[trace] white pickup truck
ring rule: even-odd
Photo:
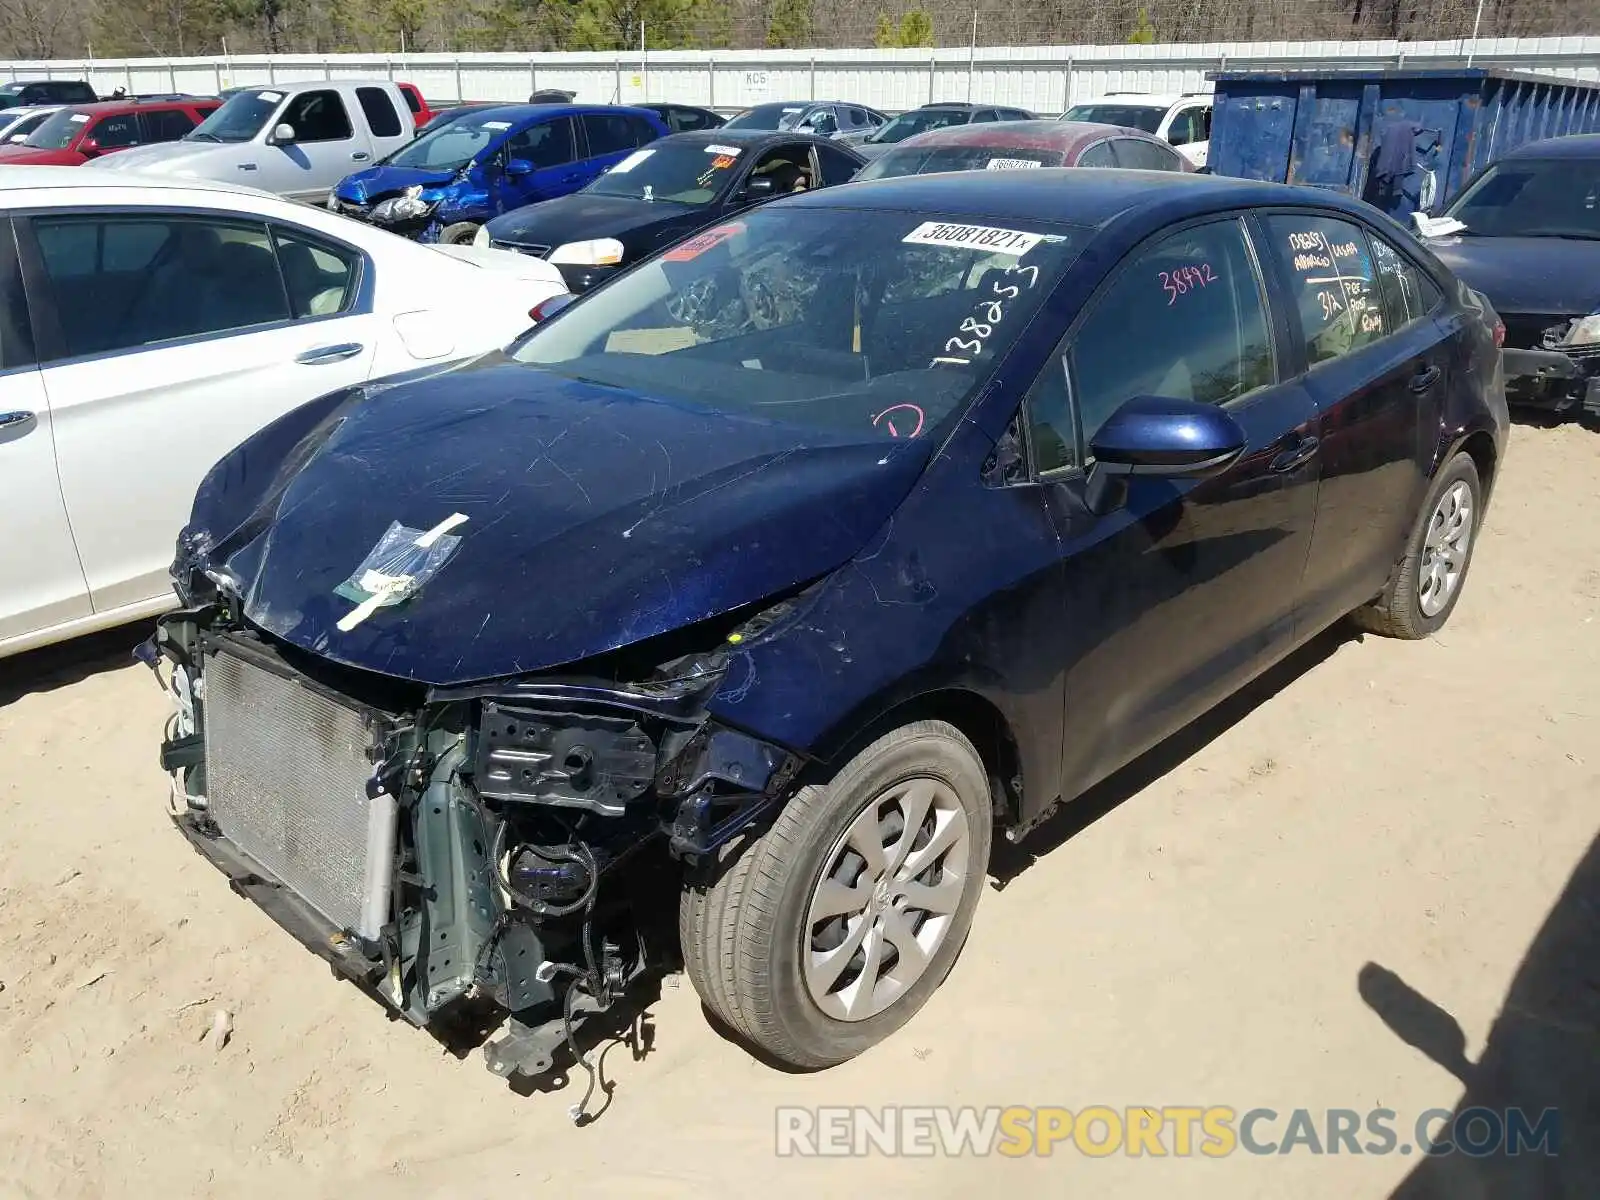
[[[395,83],[377,80],[311,82],[247,88],[233,93],[213,114],[179,141],[136,148],[90,161],[95,168],[209,180],[248,186],[296,200],[320,204],[342,178],[380,159],[412,139],[415,131],[411,112]]]

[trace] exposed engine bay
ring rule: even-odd
[[[596,1074],[575,1035],[585,1021],[608,1010],[646,971],[670,965],[677,952],[672,897],[688,872],[776,807],[802,766],[800,757],[714,722],[703,708],[727,667],[718,649],[671,658],[633,681],[602,677],[533,677],[444,690],[342,668],[252,630],[227,593],[197,575],[179,586],[187,607],[164,618],[142,652],[175,703],[160,756],[173,781],[172,817],[198,851],[309,948],[417,1026],[431,1026],[468,1001],[510,1015],[502,1035],[485,1045],[487,1067],[499,1076],[547,1074],[564,1043],[595,1086]],[[785,609],[782,604],[715,631],[723,647],[757,635]]]

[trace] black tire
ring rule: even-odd
[[[1351,614],[1352,621],[1361,629],[1384,636],[1407,640],[1418,640],[1432,635],[1447,622],[1463,591],[1483,516],[1482,487],[1474,461],[1467,453],[1458,453],[1436,474],[1415,521],[1405,552],[1380,598]],[[1457,483],[1465,483],[1471,494],[1470,537],[1455,586],[1440,610],[1430,616],[1423,611],[1421,591],[1425,583],[1423,565],[1425,540],[1442,496]]]
[[[445,227],[439,235],[439,243],[446,245],[464,245],[472,243],[480,227],[478,223],[468,221],[455,223]]]
[[[770,829],[721,862],[710,884],[686,887],[680,906],[680,928],[686,968],[704,1003],[719,1019],[769,1057],[802,1069],[818,1069],[849,1060],[890,1035],[918,1011],[947,975],[965,941],[986,875],[994,822],[988,776],[979,756],[963,733],[945,722],[917,721],[884,734],[854,757],[828,783],[805,786],[791,798]],[[893,800],[897,787],[921,779],[941,786],[947,820],[965,820],[965,867],[957,876],[960,891],[942,938],[927,957],[927,966],[883,1010],[859,1019],[839,1019],[824,1012],[807,988],[801,956],[815,934],[807,925],[811,901],[825,868],[840,861],[839,841],[872,804],[905,824],[905,813]],[[912,841],[885,841],[886,860],[898,843],[917,853],[934,827],[932,815]],[[950,859],[939,852],[919,879],[945,880]],[[899,961],[894,940],[880,940],[885,963]],[[928,917],[902,917],[924,929]],[[875,897],[873,914],[890,908]],[[857,880],[852,889],[868,890]]]

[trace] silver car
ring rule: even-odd
[[[870,132],[889,120],[885,113],[863,105],[836,101],[782,101],[759,104],[740,112],[722,127],[732,129],[797,130],[827,137],[843,139]]]

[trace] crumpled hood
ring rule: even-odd
[[[456,178],[456,172],[389,166],[376,166],[350,175],[340,182],[334,191],[340,200],[363,205],[373,198],[401,192],[414,185],[427,188],[445,186]]]
[[[235,144],[178,141],[131,148],[89,160],[85,165],[99,169],[131,170],[143,173],[180,175],[187,172],[198,177],[209,177],[217,167],[245,154],[259,154],[262,148],[251,143]]]
[[[457,684],[567,664],[744,606],[825,574],[848,561],[903,501],[927,459],[927,444],[881,438],[873,430],[819,433],[574,381],[495,355],[463,368],[392,386],[356,389],[317,424],[328,402],[307,406],[310,439],[291,449],[301,432],[271,426],[218,464],[201,488],[185,542],[197,535],[216,544],[203,558],[238,579],[248,619],[269,633],[338,663],[435,685]],[[451,532],[461,540],[440,570],[400,606],[382,608],[347,633],[335,627],[357,605],[336,593],[393,523],[429,530],[457,512],[468,519]]]
[[[493,220],[488,227],[493,238],[522,243],[558,246],[565,243],[604,237],[620,237],[656,226],[688,220],[695,223],[703,222],[702,210],[676,204],[577,192],[511,211]]]
[[[1426,242],[1430,250],[1468,285],[1484,294],[1499,314],[1584,315],[1600,309],[1600,242],[1571,239],[1453,236]]]

